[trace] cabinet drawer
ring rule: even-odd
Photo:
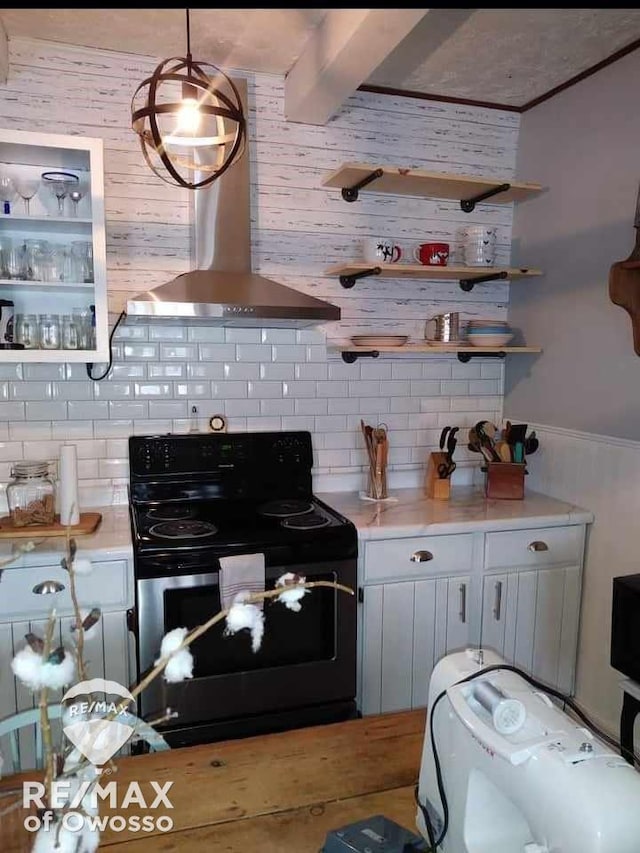
[[[370,581],[390,580],[423,577],[436,574],[449,574],[453,572],[468,572],[472,566],[473,534],[462,534],[387,540],[366,543],[364,567],[364,580]]]
[[[580,563],[582,554],[582,526],[574,526],[543,528],[489,533],[486,535],[485,568],[499,568],[539,566],[568,563],[573,564]]]
[[[45,618],[54,606],[59,616],[69,615],[73,610],[69,587],[69,575],[59,564],[52,566],[35,566],[3,570],[0,581],[0,621]],[[77,596],[82,610],[96,606],[105,611],[125,608],[127,604],[127,560],[114,560],[94,563],[91,575],[76,577]],[[65,587],[59,592],[45,595],[33,593],[33,587],[47,580],[57,581]]]

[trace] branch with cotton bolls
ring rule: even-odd
[[[159,675],[165,670],[165,680],[172,681],[183,671],[187,672],[186,666],[171,667],[167,678],[166,668],[173,657],[188,649],[188,646],[222,620],[226,619],[225,633],[232,634],[244,629],[250,630],[252,638],[252,648],[254,652],[259,650],[264,630],[263,613],[255,604],[270,599],[275,599],[291,610],[297,611],[301,609],[300,599],[312,589],[322,587],[331,588],[354,596],[354,590],[344,585],[329,581],[319,581],[307,582],[304,577],[290,573],[285,573],[276,582],[275,589],[258,593],[241,592],[236,595],[230,607],[222,610],[214,615],[206,622],[190,631],[185,628],[175,629],[164,636],[163,644],[167,641],[165,648],[166,654],[161,653],[154,666],[131,692],[132,696],[136,697]],[[120,709],[116,708],[110,712],[106,719],[114,719]],[[191,669],[188,674],[184,674],[184,678],[191,678]]]
[[[354,589],[331,581],[315,581],[307,583],[304,577],[288,572],[277,579],[274,589],[258,593],[240,592],[229,607],[216,613],[204,623],[191,630],[181,626],[170,631],[163,638],[158,657],[150,671],[131,689],[129,701],[114,705],[102,720],[111,721],[156,678],[162,674],[168,683],[179,683],[193,677],[194,659],[189,646],[218,623],[226,619],[225,636],[248,630],[250,634],[253,653],[260,651],[265,629],[263,610],[257,604],[271,599],[296,613],[302,611],[302,599],[315,588],[325,587],[354,596]],[[47,690],[70,685],[77,671],[81,681],[87,680],[83,656],[85,634],[96,626],[101,617],[99,608],[82,611],[76,593],[75,576],[91,573],[91,561],[85,557],[78,557],[75,540],[68,536],[66,557],[60,562],[70,578],[69,586],[75,614],[73,629],[74,648],[67,650],[63,646],[51,651],[52,627],[44,641],[33,634],[26,635],[27,645],[16,654],[12,666],[16,677],[32,689],[40,691],[40,704],[46,767],[45,788],[48,794],[53,779],[54,761],[46,703]],[[71,749],[58,778],[82,778],[92,767],[89,758]],[[54,831],[45,836],[39,832],[33,853],[61,852],[68,840]],[[89,853],[97,848],[100,837],[96,836],[79,839],[80,849]],[[177,716],[168,710],[164,720]],[[64,844],[56,846],[56,839]],[[63,826],[58,819],[58,830]]]

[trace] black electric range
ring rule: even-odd
[[[271,589],[279,576],[290,570],[311,580],[331,580],[356,589],[357,531],[352,523],[313,494],[311,473],[313,461],[311,435],[307,432],[273,432],[265,433],[199,434],[130,437],[130,504],[136,587],[136,607],[132,623],[137,636],[139,676],[157,657],[163,634],[177,627],[193,628],[222,608],[219,585],[220,557],[261,553],[265,563],[265,589]],[[162,713],[167,706],[179,711],[179,721],[166,735],[174,746],[344,719],[355,716],[356,597],[321,587],[306,597],[300,615],[280,606],[265,606],[265,638],[262,650],[253,655],[246,635],[225,636],[222,626],[194,643],[195,671],[187,690],[181,691],[157,679],[141,700],[143,716]]]

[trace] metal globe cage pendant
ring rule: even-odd
[[[139,85],[132,98],[132,128],[138,134],[144,159],[154,173],[165,182],[192,190],[207,186],[219,177],[243,155],[246,139],[246,124],[240,95],[235,85],[220,69],[208,63],[195,62],[191,57],[189,11],[187,8],[187,57],[172,57],[160,63],[151,76]]]

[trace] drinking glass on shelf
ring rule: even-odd
[[[18,314],[16,321],[16,342],[23,345],[25,349],[36,349],[39,345],[39,328],[37,315],[33,314]]]
[[[39,337],[41,349],[60,349],[61,340],[60,329],[59,315],[55,314],[40,314],[39,319],[40,333]]]
[[[25,279],[35,281],[42,281],[47,280],[47,270],[46,268],[49,251],[49,244],[47,240],[30,239],[25,240]]]
[[[71,188],[69,192],[69,197],[72,203],[72,211],[71,216],[77,218],[78,214],[78,205],[86,193],[86,188],[83,184],[79,183],[76,186]]]
[[[88,241],[73,241],[71,245],[74,259],[76,273],[75,274],[75,281],[82,283],[93,283],[93,263],[92,244]]]
[[[69,172],[57,171],[43,172],[41,176],[43,185],[47,186],[58,201],[58,216],[64,216],[64,200],[67,196],[69,192],[77,186],[79,182],[78,176]]]
[[[23,201],[24,205],[24,211],[27,216],[30,215],[30,201],[37,193],[40,186],[40,180],[32,178],[14,177],[13,181],[16,191]]]
[[[62,315],[62,348],[68,350],[76,350],[80,348],[80,336],[76,318],[72,315]]]
[[[8,279],[14,279],[23,280],[27,277],[25,246],[24,242],[20,240],[9,240],[7,237],[6,249],[3,245],[3,267]]]
[[[78,331],[78,349],[91,349],[91,313],[88,308],[74,307],[72,310],[72,317]]]

